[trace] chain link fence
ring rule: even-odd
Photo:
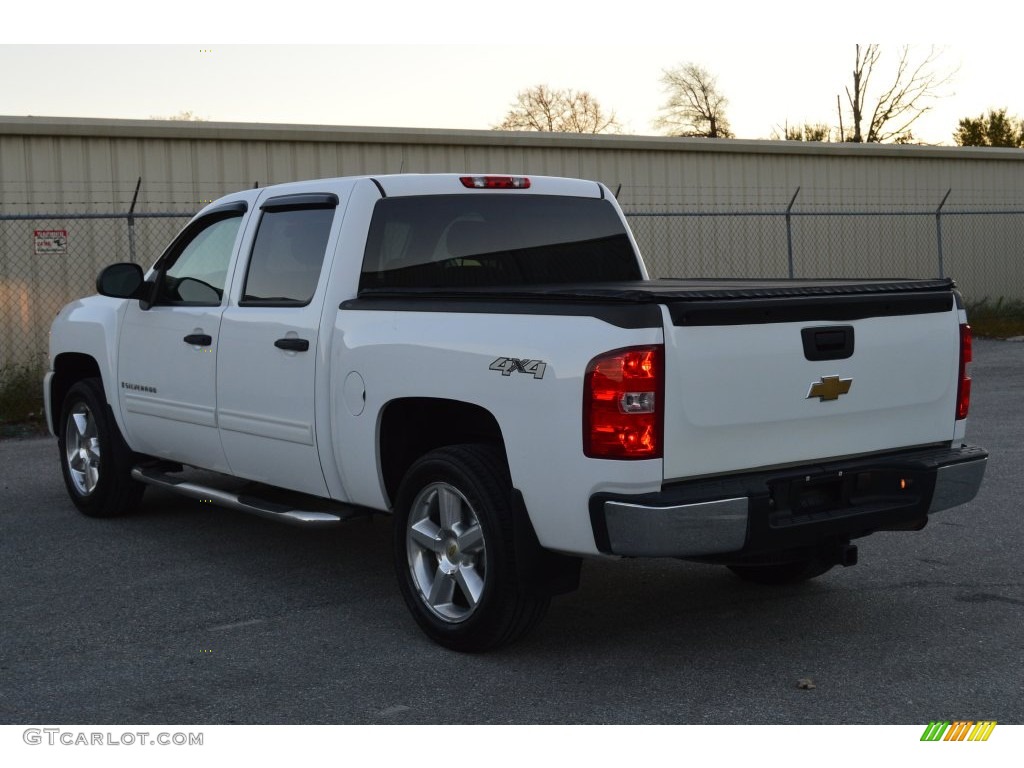
[[[826,211],[802,212],[665,212],[627,211],[627,217],[653,277],[850,278],[953,277],[969,303],[1004,300],[1024,302],[1024,209],[1003,211],[877,212]]]
[[[41,380],[47,365],[48,333],[53,317],[68,302],[95,293],[95,278],[103,266],[120,261],[134,261],[148,268],[192,214],[176,213],[146,213],[6,215],[0,213],[0,423],[40,418],[41,414]]]
[[[626,214],[653,277],[828,278],[949,276],[956,279],[968,302],[1006,300],[1024,302],[1024,210],[933,210],[883,211],[793,210],[792,200],[788,208],[773,210],[659,211],[627,210]],[[41,375],[45,368],[50,322],[64,304],[95,292],[95,277],[103,266],[120,261],[135,261],[148,268],[192,214],[190,212],[0,214],[0,423],[38,412]]]

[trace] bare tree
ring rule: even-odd
[[[695,63],[689,62],[664,71],[661,79],[668,97],[666,103],[661,109],[663,113],[655,122],[655,128],[666,130],[669,135],[678,136],[716,138],[734,138],[725,114],[728,101],[719,91],[716,78],[705,68]]]
[[[618,133],[621,129],[614,112],[606,114],[597,100],[588,92],[569,89],[553,89],[546,85],[536,85],[518,93],[512,107],[499,125],[493,126],[494,130],[512,130],[595,134],[602,133]]]
[[[786,120],[786,123],[773,129],[771,139],[776,140],[818,142],[826,142],[830,140],[832,129],[826,123],[812,123],[806,122],[801,125],[790,126]]]
[[[818,142],[826,142],[830,139],[831,129],[827,124],[821,123],[810,124],[806,122],[803,127],[803,139],[809,142],[813,141]]]
[[[169,116],[159,116],[151,115],[149,119],[156,120],[183,121],[204,121],[207,119],[202,117],[190,110],[183,110],[175,115]]]
[[[909,46],[903,46],[900,50],[895,74],[887,87],[878,92],[871,90],[872,78],[878,70],[882,52],[879,44],[857,45],[851,87],[846,87],[845,91],[852,121],[852,132],[847,134],[843,127],[842,110],[839,115],[842,141],[878,143],[885,142],[907,143],[913,139],[910,128],[924,114],[931,109],[933,100],[943,95],[940,90],[951,81],[955,71],[942,73],[937,66],[941,51],[933,46],[923,58],[915,63]]]

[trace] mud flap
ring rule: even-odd
[[[522,495],[517,489],[513,489],[512,507],[513,513],[513,529],[516,557],[516,562],[520,583],[535,594],[552,596],[572,592],[579,588],[581,565],[581,558],[555,553],[541,547],[526,508]]]

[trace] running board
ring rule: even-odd
[[[334,502],[335,510],[327,511],[302,509],[290,504],[284,504],[247,494],[233,492],[194,482],[167,474],[156,468],[134,467],[131,474],[134,479],[197,500],[211,502],[224,507],[284,523],[310,528],[331,527],[354,517],[366,515],[369,511]]]

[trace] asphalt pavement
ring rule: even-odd
[[[556,599],[540,629],[513,647],[482,655],[462,655],[435,646],[419,632],[399,597],[390,559],[388,518],[360,519],[328,533],[295,529],[150,489],[139,514],[112,520],[85,519],[68,500],[61,481],[55,439],[0,440],[0,723],[193,724],[263,723],[734,723],[925,724],[938,718],[1024,723],[1024,577],[1021,569],[1024,411],[1024,344],[976,340],[969,441],[992,453],[982,491],[973,503],[938,514],[922,532],[886,532],[860,541],[860,563],[796,587],[768,588],[740,582],[724,568],[673,561],[593,561],[584,564],[581,590]]]

